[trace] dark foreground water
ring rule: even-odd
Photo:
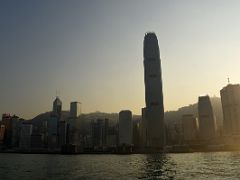
[[[31,179],[98,179],[240,179],[240,152],[216,152],[214,153],[197,153],[175,154],[169,154],[163,155],[157,154],[145,155],[141,154],[131,155],[63,155],[13,154],[0,154],[0,180],[16,179],[20,180]]]

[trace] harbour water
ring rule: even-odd
[[[208,152],[206,153],[189,153],[167,154],[143,154],[121,155],[72,155],[38,154],[10,154],[4,153],[0,154],[0,179],[4,180],[19,179],[17,180],[34,179],[80,179],[240,179],[240,152]]]

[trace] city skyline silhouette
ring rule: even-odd
[[[91,1],[86,0],[70,1],[63,0],[49,1],[0,1],[0,80],[1,84],[0,97],[0,179],[8,180],[15,179],[227,179],[240,179],[240,73],[239,69],[240,27],[240,1],[212,0],[191,1],[187,0],[151,0],[111,1],[113,0]]]

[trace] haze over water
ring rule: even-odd
[[[208,179],[238,179],[240,176],[240,152],[211,152],[207,153],[201,153],[167,154],[163,155],[159,154],[144,154],[122,155],[56,155],[34,154],[0,154],[0,177],[5,180],[20,179],[100,179]]]

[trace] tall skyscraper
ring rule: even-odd
[[[60,144],[59,138],[62,133],[61,131],[60,133],[60,125],[62,118],[61,120],[62,105],[62,101],[58,98],[60,97],[56,97],[56,98],[53,103],[53,110],[47,123],[48,129],[48,148],[51,149],[56,149]]]
[[[213,111],[212,105],[210,99],[208,95],[204,96],[200,96],[198,100],[198,115],[199,127],[200,139],[203,140],[208,140],[214,137],[215,135],[215,125],[216,127],[215,117]]]
[[[80,114],[80,107],[81,103],[76,101],[75,102],[71,102],[70,105],[70,117],[68,119],[68,127],[67,125],[68,129],[67,128],[68,135],[68,139],[69,139],[71,144],[78,144],[79,142],[79,136],[78,133],[80,132],[76,130],[80,128],[80,120],[78,118]]]
[[[224,117],[223,122],[223,129],[225,134],[227,135],[236,134],[240,134],[240,85],[238,84],[229,84],[220,91],[222,104],[223,114]]]
[[[144,42],[144,71],[145,93],[145,99],[146,107],[142,111],[142,117],[141,130],[142,142],[144,147],[153,148],[163,148],[165,143],[164,120],[163,92],[162,91],[162,79],[161,70],[160,55],[157,37],[156,37],[155,33],[145,33]]]
[[[62,101],[58,98],[60,97],[56,97],[56,98],[53,103],[53,113],[56,115],[61,116],[62,106]]]

